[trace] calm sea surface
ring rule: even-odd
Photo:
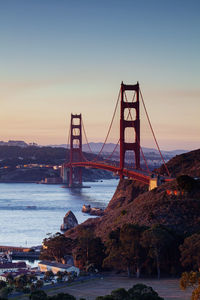
[[[81,223],[86,220],[89,216],[81,212],[83,204],[85,204],[97,207],[105,208],[112,197],[118,183],[118,180],[104,180],[103,182],[87,183],[84,184],[92,188],[73,189],[62,188],[62,185],[28,184],[8,184],[0,183],[0,245],[25,246],[29,247],[41,244],[47,233],[55,233],[59,231],[65,214],[70,210],[72,210],[76,217],[79,223]]]

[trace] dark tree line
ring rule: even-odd
[[[162,273],[166,275],[178,275],[185,269],[190,270],[200,271],[200,234],[194,234],[185,238],[180,236],[165,226],[158,224],[148,227],[131,224],[124,224],[121,228],[111,231],[106,241],[103,243],[100,237],[95,236],[92,228],[80,229],[77,240],[73,240],[64,236],[63,234],[58,233],[45,239],[43,243],[44,247],[41,253],[41,259],[54,260],[58,262],[62,262],[66,255],[73,255],[75,263],[81,270],[89,271],[102,270],[100,269],[108,270],[112,269],[120,271],[127,271],[128,276],[136,275],[138,279],[141,273],[148,275],[157,274],[158,280]]]
[[[163,298],[159,297],[158,292],[154,291],[152,287],[144,285],[145,284],[137,284],[128,290],[127,290],[123,288],[119,288],[115,290],[112,291],[110,295],[100,296],[96,297],[96,300],[164,300]],[[34,300],[46,300],[50,299],[55,300],[75,300],[77,299],[73,296],[69,294],[65,293],[60,293],[54,296],[47,296],[47,294],[43,291],[36,291],[32,293],[31,294],[29,298],[29,299]],[[85,298],[81,298],[78,300],[86,300]]]

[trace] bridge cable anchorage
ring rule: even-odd
[[[144,102],[143,96],[140,88],[139,90],[142,101],[146,116],[147,116],[147,119],[153,135],[155,143],[156,143],[157,148],[159,152],[164,165],[168,175],[170,178],[170,174],[167,166],[164,159],[159,146],[154,132],[149,116],[147,111],[146,106]]]
[[[121,93],[121,89],[120,88],[118,95],[115,107],[111,121],[106,137],[104,142],[98,154],[97,153],[97,157],[92,161],[96,161],[102,152],[104,147],[106,143],[111,130],[111,128],[113,124],[113,123],[116,113],[119,101]]]
[[[151,172],[150,171],[145,157],[141,146],[139,141],[138,140],[137,135],[136,138],[136,142],[139,144],[140,150],[142,154],[143,159],[145,163],[147,170],[147,171],[150,175]],[[133,118],[131,112],[131,108],[128,108],[129,112],[127,117],[127,121],[129,116],[130,116],[132,122],[133,120]],[[125,99],[128,104],[128,100],[127,97],[126,92],[124,92],[125,96]],[[135,97],[135,93],[134,93],[132,101],[133,102]]]

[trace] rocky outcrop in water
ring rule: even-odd
[[[82,208],[82,212],[85,213],[87,213],[91,215],[98,216],[103,216],[104,212],[104,210],[100,208],[94,207],[89,206],[91,205],[86,205],[84,204]]]
[[[61,226],[60,230],[64,232],[77,226],[78,224],[78,222],[75,216],[71,210],[69,210],[66,214],[63,220],[63,224]]]

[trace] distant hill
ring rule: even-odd
[[[65,161],[65,159],[69,160],[69,144],[67,149],[67,144],[58,145],[40,146],[34,143],[28,144],[23,141],[16,141],[12,140],[7,142],[0,141],[0,161],[2,166],[7,165],[28,164],[32,163],[61,164]],[[143,152],[148,166],[150,170],[160,167],[162,163],[162,160],[160,156],[159,151],[153,148],[147,148],[143,147]],[[90,143],[91,152],[87,144],[83,144],[83,152],[85,152],[85,157],[90,160],[92,160],[98,152],[102,149],[103,143]],[[171,151],[162,151],[162,154],[166,162],[170,160],[174,156],[187,152],[186,150],[175,150]],[[113,143],[107,143],[103,149],[101,155],[104,159],[108,158],[115,148],[116,145]],[[119,144],[115,151],[110,159],[115,162],[119,161],[119,153],[120,149]],[[134,157],[133,153],[127,153],[126,158],[126,162],[130,165],[134,165]],[[146,170],[146,164],[143,160],[142,154],[141,157],[141,167]]]
[[[184,153],[188,152],[188,150],[178,149],[177,150],[165,151],[167,150],[162,150],[162,154],[165,156],[173,157],[173,156]],[[92,141],[89,145],[91,149],[94,153],[99,153],[103,145],[103,143],[101,142],[97,143],[93,142]],[[103,153],[112,153],[114,149],[116,146],[117,145],[113,143],[109,143],[105,145],[103,149]],[[157,149],[153,148],[142,147],[144,153],[148,154],[149,153],[159,154],[159,152]],[[69,145],[65,144],[61,144],[59,145],[53,144],[55,145],[49,145],[47,146],[54,147],[60,147],[69,148]],[[88,146],[88,144],[83,144],[83,151],[88,152],[90,152],[90,150]],[[120,146],[118,145],[116,149],[116,153],[120,151]]]
[[[152,170],[159,167],[162,163],[162,159],[160,155],[158,150],[153,148],[149,148],[143,147],[142,149],[149,168]],[[112,156],[111,160],[119,161],[119,157],[120,147],[118,144],[117,148],[115,143],[109,143],[104,146],[104,147],[101,153],[102,156],[106,158],[112,153],[115,148],[116,147],[116,149]],[[97,154],[101,151],[103,144],[104,143],[95,143],[91,142],[93,143],[89,143],[90,149],[87,144],[83,144],[83,151],[90,154],[92,149],[92,153]],[[177,149],[178,150],[166,151],[162,151],[162,154],[166,162],[176,155],[187,152],[187,150],[183,150]],[[133,156],[131,153],[127,153],[126,159],[127,163],[131,164],[133,161]],[[50,145],[53,147],[57,147],[61,146],[64,147],[69,148],[69,145],[63,144],[61,145]],[[146,167],[141,154],[141,164],[143,169],[146,169]]]
[[[69,160],[69,150],[60,147],[60,148],[49,147],[33,146],[24,147],[18,146],[14,146],[2,145],[4,146],[0,146],[0,165],[3,166],[7,165],[12,166],[28,164],[34,163],[41,164],[51,164],[58,165],[63,163],[64,161]],[[92,160],[96,156],[92,154],[86,153],[85,155],[88,160]]]
[[[0,148],[0,182],[37,182],[47,177],[60,177],[60,169],[56,170],[45,166],[59,166],[67,160],[69,160],[69,150],[60,147],[60,148],[32,146],[14,146],[2,145]],[[104,179],[108,179],[113,178],[113,174],[107,171],[94,169],[87,169],[83,168],[83,181],[92,181]],[[87,153],[85,153],[85,157],[89,160],[94,159],[95,155]]]

